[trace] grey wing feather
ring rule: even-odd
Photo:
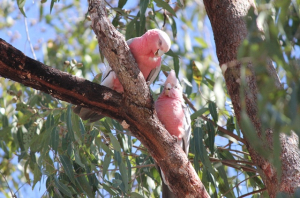
[[[184,123],[184,127],[185,133],[182,139],[183,141],[183,148],[184,152],[188,155],[189,151],[190,138],[191,134],[191,126],[190,111],[186,104],[182,104],[182,107],[184,112],[185,118]]]
[[[165,182],[164,179],[163,174],[160,168],[155,161],[155,164],[154,162],[155,166],[159,173],[162,181],[162,198],[176,198],[176,197]]]
[[[161,64],[160,66],[152,70],[151,71],[147,78],[148,79],[145,79],[148,84],[148,85],[152,84],[158,75],[161,69]]]
[[[126,41],[128,46],[132,43],[135,38],[132,38]]]
[[[91,122],[95,122],[103,118],[104,117],[103,115],[92,110],[87,108],[85,108],[81,106],[78,105],[73,108],[73,112],[83,119],[84,120],[89,120],[90,124]],[[108,81],[112,80],[110,78],[110,75],[114,75],[112,73],[113,71],[108,65],[102,77],[101,84],[105,86],[111,82]]]

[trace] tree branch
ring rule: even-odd
[[[74,104],[83,106],[88,108],[92,108],[96,111],[103,113],[103,114],[119,120],[121,119],[120,115],[122,114],[120,106],[122,103],[122,95],[104,86],[99,85],[78,77],[69,74],[43,64],[26,56],[21,52],[0,38],[0,75],[15,81],[44,92],[51,95],[56,98]]]

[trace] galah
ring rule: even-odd
[[[158,98],[155,104],[155,108],[159,119],[169,133],[177,138],[177,142],[182,148],[184,152],[188,155],[189,149],[189,144],[191,132],[191,125],[190,114],[188,108],[185,104],[182,94],[182,88],[177,79],[174,70],[171,70],[164,84],[164,87],[162,92]],[[159,168],[163,181],[163,193],[162,197],[175,197],[171,191],[166,184],[169,184],[165,180],[163,172]]]
[[[171,44],[170,38],[166,33],[161,30],[157,29],[151,29],[153,30],[148,30],[145,34],[140,37],[136,37],[128,40],[127,43],[147,83],[150,84],[153,82],[159,73],[161,66],[161,56],[165,53],[169,51]],[[104,72],[107,74],[101,84],[105,86],[109,87],[119,92],[123,92],[122,86],[117,77],[114,71],[109,67],[107,67],[108,72]]]
[[[146,81],[148,85],[152,84],[155,79],[159,73],[161,66],[161,56],[165,53],[169,51],[171,44],[170,38],[164,31],[157,29],[148,30],[142,37],[136,37],[128,40],[127,43]],[[119,81],[115,72],[108,66],[105,71],[102,80],[101,84],[115,90],[120,93],[124,92],[123,87]],[[86,108],[83,108],[79,106],[74,107],[74,112],[78,114],[81,118],[85,120],[90,119],[90,123],[96,121],[102,118],[103,116]]]

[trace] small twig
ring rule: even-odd
[[[229,141],[227,145],[226,143],[225,147],[224,145],[223,148],[230,146],[232,143],[232,141]]]
[[[217,149],[224,150],[226,150],[239,153],[244,154],[249,156],[250,154],[242,151],[230,149],[225,148],[221,147],[217,147]]]
[[[219,161],[224,162],[237,163],[235,164],[240,163],[242,163],[250,165],[256,165],[252,162],[251,162],[243,160],[221,160],[216,158],[210,157],[209,157],[211,161]]]
[[[25,26],[27,37],[27,39],[30,45],[31,51],[35,60],[37,60],[33,47],[30,39],[28,28],[27,22],[27,18],[25,17],[24,16]]]
[[[239,186],[239,185],[245,181],[246,181],[254,177],[257,177],[259,175],[254,175],[252,176],[247,178],[237,184],[233,187],[223,194],[222,193],[223,196],[230,192],[231,191],[235,188]]]
[[[262,188],[264,189],[257,190],[243,195],[238,197],[239,198],[241,198],[254,194],[265,191],[266,189],[267,188]]]
[[[6,177],[2,174],[1,170],[0,173],[4,179],[7,184],[7,186],[10,191],[13,198],[16,198],[16,196],[11,189],[9,185],[7,179],[6,181]]]
[[[153,167],[156,165],[154,164],[148,164],[144,165],[140,165],[133,167],[130,168],[142,168],[149,167]]]
[[[133,145],[133,147],[144,151],[147,151],[147,149],[137,146]]]

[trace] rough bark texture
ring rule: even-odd
[[[92,20],[93,29],[97,36],[100,49],[118,76],[125,90],[123,95],[107,88],[47,66],[26,56],[21,52],[4,41],[0,38],[0,76],[19,82],[25,85],[42,91],[49,94],[58,99],[89,108],[115,119],[122,123],[126,122],[123,126],[128,125],[129,129],[141,142],[148,150],[159,166],[163,170],[173,192],[179,197],[201,197],[206,198],[210,197],[185,154],[174,138],[167,132],[159,121],[153,106],[153,101],[151,97],[149,89],[123,37],[113,26],[107,18],[103,1],[97,1],[90,2],[90,12]]]
[[[204,0],[205,7],[208,15],[211,22],[214,35],[219,63],[223,72],[229,94],[231,98],[237,120],[240,125],[242,110],[245,110],[255,128],[255,131],[260,138],[261,132],[261,125],[260,120],[257,116],[258,112],[257,105],[257,91],[258,93],[256,78],[252,64],[248,62],[247,69],[251,75],[246,75],[246,88],[241,91],[241,63],[236,62],[238,47],[247,35],[246,25],[243,19],[251,5],[254,5],[252,1],[236,0],[213,1],[209,0]],[[263,179],[270,197],[276,197],[277,192],[293,193],[296,188],[300,186],[300,157],[298,147],[298,136],[292,132],[292,136],[288,136],[284,134],[280,134],[282,169],[281,178],[278,178],[276,169],[266,160],[257,153],[251,146],[250,142],[246,141],[246,145],[253,161],[256,165]],[[270,60],[266,60],[266,66],[271,77],[274,78],[275,85],[278,89],[282,87],[274,68]],[[266,142],[265,144],[267,149],[273,149],[273,134],[272,130],[266,130]],[[240,96],[243,92],[243,97]]]

